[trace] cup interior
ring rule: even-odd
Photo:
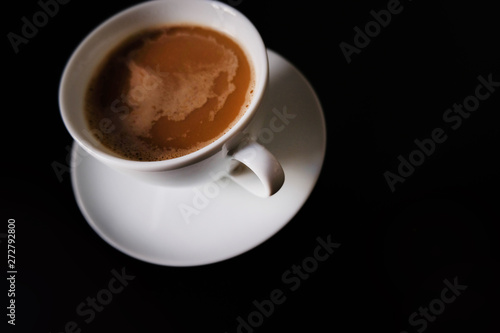
[[[260,103],[266,88],[268,73],[267,53],[263,42],[257,30],[245,16],[228,5],[219,2],[202,0],[156,0],[133,6],[115,15],[100,25],[85,38],[71,56],[62,75],[59,91],[59,101],[62,118],[70,134],[83,148],[96,157],[121,166],[141,169],[164,167],[176,168],[220,149],[223,143],[240,131],[248,124]],[[216,141],[193,153],[173,159],[153,162],[143,162],[127,160],[100,144],[86,124],[84,108],[84,100],[88,84],[97,67],[108,53],[111,50],[131,35],[146,28],[178,24],[188,24],[207,27],[220,31],[232,37],[246,53],[253,67],[255,82],[253,97],[245,114],[228,132]]]

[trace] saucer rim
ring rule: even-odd
[[[182,262],[171,260],[156,260],[156,257],[141,253],[133,250],[129,250],[126,245],[121,244],[113,238],[105,233],[96,221],[92,218],[87,206],[84,202],[82,191],[78,184],[81,180],[79,180],[74,169],[71,173],[71,180],[76,201],[78,206],[86,221],[97,234],[110,245],[119,251],[135,259],[149,263],[162,266],[179,267],[189,267],[207,265],[224,261],[236,257],[253,249],[264,243],[275,235],[291,221],[302,208],[309,198],[314,190],[323,170],[326,152],[327,138],[327,131],[324,113],[319,99],[311,84],[299,70],[285,58],[279,54],[267,48],[268,54],[274,54],[279,61],[284,61],[288,67],[292,68],[306,86],[319,112],[318,118],[321,132],[321,147],[317,147],[317,153],[322,157],[318,161],[319,168],[316,174],[311,179],[310,185],[300,201],[290,210],[284,215],[283,222],[268,232],[267,237],[262,237],[251,244],[236,251],[229,251],[222,257],[207,259],[202,256],[196,260],[185,260]],[[73,163],[78,156],[78,150],[84,149],[75,141],[73,143],[71,157]],[[102,163],[91,155],[88,156]]]

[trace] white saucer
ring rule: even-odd
[[[304,204],[316,184],[324,159],[326,144],[326,129],[321,107],[315,93],[305,78],[286,60],[268,49],[270,69],[269,93],[263,102],[260,122],[259,141],[278,158],[285,172],[285,183],[278,193],[271,197],[264,199],[254,196],[227,178],[195,188],[167,188],[150,185],[116,172],[87,154],[74,142],[72,154],[72,182],[77,202],[85,218],[98,235],[117,249],[135,258],[155,264],[173,266],[192,266],[212,263],[227,259],[248,251],[271,237],[289,222]]]

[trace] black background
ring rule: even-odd
[[[319,96],[327,123],[328,144],[326,158],[317,186],[301,211],[274,237],[247,253],[216,264],[186,268],[164,267],[137,261],[112,248],[94,233],[85,221],[74,200],[69,173],[58,179],[52,163],[65,164],[72,141],[60,118],[58,106],[58,84],[66,61],[80,41],[103,20],[138,1],[73,1],[60,6],[58,13],[15,53],[6,35],[10,32],[20,34],[23,15],[29,18],[41,9],[35,0],[4,3],[3,58],[7,73],[2,90],[2,224],[0,228],[2,253],[7,253],[7,219],[16,219],[16,332],[63,332],[68,322],[74,321],[83,332],[237,332],[239,318],[256,318],[254,301],[266,303],[274,289],[283,290],[286,300],[252,330],[240,328],[240,332],[285,332],[293,329],[311,332],[418,332],[492,332],[497,330],[500,299],[499,250],[498,138],[500,87],[454,131],[442,119],[445,111],[475,92],[479,75],[500,82],[500,48],[498,12],[489,1],[401,0],[402,11],[348,63],[339,46],[342,41],[353,45],[354,29],[374,20],[369,11],[386,9],[389,1],[266,1],[244,0],[227,2],[248,16],[261,33],[267,47],[287,58],[307,77]],[[392,193],[383,175],[386,170],[397,174],[399,154],[406,158],[417,148],[413,140],[429,138],[434,128],[443,127],[448,138]],[[75,312],[78,305],[108,286],[114,269],[136,277],[88,324]],[[342,245],[293,291],[281,275],[313,254],[318,237],[327,238]],[[427,327],[409,325],[408,316],[441,297],[445,279],[468,287]],[[6,324],[7,284],[2,283],[2,327],[13,328]],[[0,266],[5,273],[6,254]]]

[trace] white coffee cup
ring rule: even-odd
[[[163,186],[196,186],[228,176],[251,192],[262,197],[270,196],[276,193],[284,183],[284,172],[276,158],[265,148],[247,135],[246,131],[258,110],[266,90],[268,79],[268,62],[266,49],[261,37],[251,22],[242,14],[226,4],[214,1],[200,0],[155,0],[131,7],[113,16],[99,26],[86,37],[75,50],[64,69],[59,88],[59,102],[62,118],[67,129],[76,142],[86,151],[98,160],[112,168],[131,175],[139,179]],[[89,82],[96,68],[108,52],[128,37],[143,29],[160,25],[187,24],[209,27],[225,33],[233,38],[246,53],[254,69],[255,77],[255,85],[252,99],[246,112],[236,124],[223,136],[197,151],[177,158],[151,162],[130,160],[120,156],[100,143],[98,130],[89,128],[85,119],[84,99]]]

